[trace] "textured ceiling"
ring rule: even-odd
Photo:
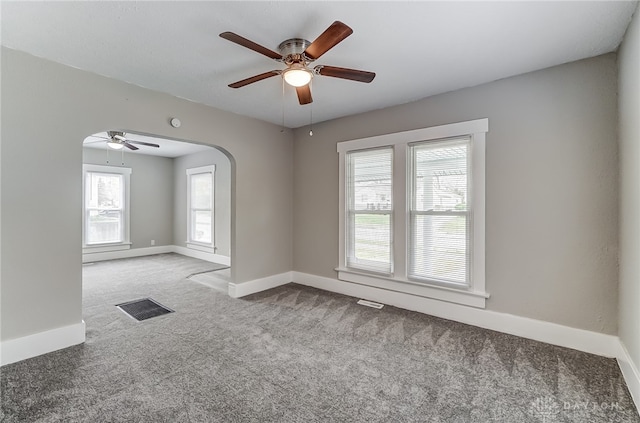
[[[294,128],[309,124],[310,115],[317,122],[409,102],[432,95],[601,54],[616,50],[638,2],[635,2],[335,2],[1,2],[2,45],[68,65],[247,116],[281,124],[283,104],[281,78],[272,78],[238,89],[227,88],[228,83],[284,66],[268,58],[218,37],[221,32],[232,31],[274,50],[285,38],[300,37],[312,41],[336,19],[354,28],[354,33],[314,63],[374,71],[378,75],[371,84],[367,84],[319,76],[313,82],[314,104],[305,106],[298,105],[294,89],[287,87],[284,100],[285,125]]]

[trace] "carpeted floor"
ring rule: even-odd
[[[97,263],[84,268],[84,317],[87,327],[87,343],[1,368],[2,409],[0,419],[4,422],[495,422],[640,422],[615,360],[608,359],[385,306],[381,311],[357,305],[356,299],[295,284],[291,284],[238,300],[186,277],[210,269],[210,263],[172,254]],[[114,304],[149,296],[177,312],[139,322],[125,315]]]

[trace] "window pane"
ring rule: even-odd
[[[192,203],[191,207],[197,209],[212,209],[212,173],[202,173],[200,174],[195,174],[191,175],[191,199]]]
[[[350,264],[359,267],[363,267],[376,268],[373,270],[389,271],[391,253],[390,240],[390,231],[391,219],[390,215],[374,214],[355,214],[353,229],[354,234],[353,239],[353,249],[349,260]]]
[[[469,280],[470,255],[468,251],[469,239],[469,207],[468,188],[469,184],[467,159],[469,146],[468,139],[460,139],[411,145],[412,168],[411,193],[409,263],[409,276],[440,281],[466,284]]]
[[[348,266],[387,273],[391,272],[391,246],[392,176],[392,152],[390,148],[370,150],[348,153],[348,165],[347,188],[348,195],[347,204],[349,215],[348,223],[347,262]]]
[[[99,173],[93,172],[87,172],[86,189],[86,206],[90,208],[113,209],[121,209],[123,196],[123,176],[118,174]]]
[[[122,240],[122,212],[119,210],[88,210],[87,225],[87,244],[94,244],[120,242],[124,241]]]
[[[467,283],[467,221],[466,216],[448,216],[414,215],[412,225],[412,256],[410,274],[419,277],[461,283]]]
[[[392,184],[391,180],[392,170],[392,153],[390,149],[383,149],[350,153],[351,174],[348,182],[351,187],[350,206],[350,210],[391,210],[391,194]]]
[[[464,144],[447,142],[433,145],[422,145],[413,147],[414,151],[414,210],[424,211],[431,210],[467,210],[467,152],[468,146],[466,142]]]
[[[208,244],[212,242],[211,237],[212,231],[211,224],[212,226],[211,211],[192,211],[192,241],[200,242]]]

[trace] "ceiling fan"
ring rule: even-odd
[[[151,147],[159,148],[159,144],[150,143],[141,141],[137,141],[126,138],[124,132],[116,131],[107,131],[108,137],[104,137],[99,135],[93,135],[96,137],[105,139],[107,146],[113,149],[119,150],[125,147],[131,150],[138,150],[139,148],[132,144],[136,144]]]
[[[264,55],[278,62],[284,63],[288,68],[281,70],[273,70],[229,84],[230,88],[239,88],[278,75],[282,75],[284,81],[296,88],[298,98],[301,105],[312,103],[312,97],[309,83],[314,75],[319,75],[369,83],[375,78],[375,73],[366,71],[332,66],[318,65],[310,69],[309,65],[354,32],[350,27],[340,21],[336,21],[312,42],[298,38],[287,39],[278,46],[279,53],[271,50],[232,32],[222,32],[220,37]]]

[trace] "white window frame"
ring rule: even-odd
[[[186,169],[187,181],[187,237],[186,246],[189,248],[200,251],[210,253],[215,253],[216,249],[215,244],[215,165],[208,165],[195,168]],[[211,243],[205,243],[198,241],[192,239],[192,223],[191,190],[191,175],[210,173],[212,178],[212,189],[211,196],[212,200],[211,211]]]
[[[381,268],[376,262],[364,260],[357,260],[355,256],[355,247],[354,242],[355,240],[354,227],[351,232],[347,233],[346,242],[346,263],[350,263],[351,268],[389,275],[393,272],[393,261],[392,256],[389,270]],[[390,221],[393,224],[393,217],[394,209],[392,196],[391,209],[373,210],[360,210],[352,209],[348,203],[349,201],[345,202],[346,206],[346,218],[350,221],[355,218],[355,214],[385,215],[389,215]],[[393,149],[387,148],[381,149],[367,149],[367,151],[388,150],[393,161]],[[392,244],[393,238],[393,228],[390,227],[389,241],[391,242],[391,248],[394,248]],[[347,186],[347,198],[354,195]],[[347,179],[351,170],[347,168]],[[392,162],[391,170],[393,173],[393,162]],[[393,255],[393,249],[390,254]],[[351,151],[356,153],[359,151]],[[347,152],[347,155],[352,152]]]
[[[488,119],[481,119],[377,136],[341,142],[336,145],[339,156],[339,252],[338,279],[346,281],[443,301],[483,308],[489,295],[485,290],[485,148]],[[471,280],[468,286],[433,283],[408,279],[409,206],[410,170],[409,144],[426,141],[453,138],[455,137],[470,137],[470,144],[471,192],[473,196],[473,204],[471,212]],[[392,228],[392,265],[393,273],[389,275],[376,274],[348,267],[346,259],[346,235],[348,229],[346,215],[346,158],[349,151],[372,149],[381,147],[392,147],[394,151],[393,156],[393,188],[394,210]]]
[[[441,148],[455,144],[463,144],[467,146],[467,158],[471,157],[472,153],[470,140],[469,136],[460,136],[451,138],[431,140],[408,144],[408,175],[407,179],[408,195],[408,204],[407,211],[408,215],[407,226],[408,233],[407,256],[408,267],[407,278],[413,280],[438,285],[459,287],[468,287],[472,277],[471,260],[473,249],[472,239],[473,235],[473,208],[474,202],[472,186],[473,182],[473,170],[471,164],[471,160],[467,160],[466,166],[467,184],[466,198],[467,206],[463,211],[442,211],[434,210],[424,211],[414,210],[415,199],[417,195],[415,182],[415,149],[425,146]],[[451,216],[464,217],[468,233],[466,241],[467,256],[464,282],[456,282],[416,275],[411,273],[413,255],[411,251],[413,242],[412,232],[416,217],[421,215],[434,217]]]
[[[130,249],[131,245],[130,238],[130,177],[132,172],[132,168],[87,164],[83,164],[83,183],[82,181],[83,192],[82,196],[83,202],[82,235],[82,245],[83,253],[96,253],[125,250]],[[87,244],[87,217],[88,211],[86,205],[86,181],[87,173],[101,173],[122,175],[124,183],[122,222],[122,242],[103,243],[97,244]]]

